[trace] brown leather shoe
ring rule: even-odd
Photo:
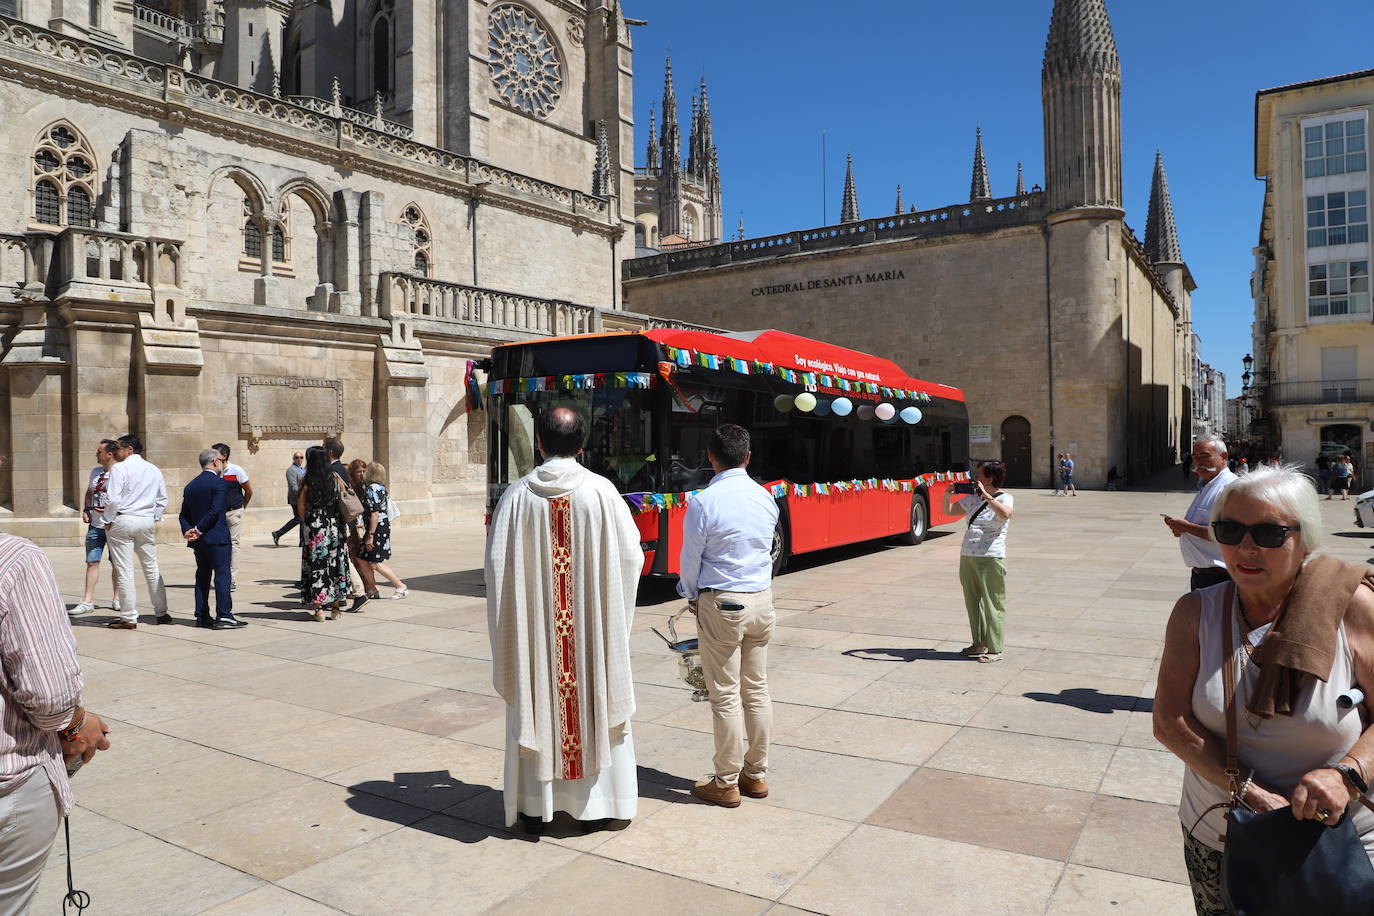
[[[766,779],[749,777],[741,773],[738,780],[738,790],[743,795],[752,798],[766,798],[770,792]]]
[[[123,629],[132,630],[137,628],[137,624],[135,623],[119,620],[107,624],[107,627],[111,629]]]
[[[739,807],[741,803],[740,790],[734,786],[721,786],[713,776],[695,783],[692,789],[692,794],[702,800],[720,806],[730,808]]]

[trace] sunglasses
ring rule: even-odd
[[[1219,544],[1230,546],[1240,545],[1247,531],[1256,546],[1268,549],[1278,548],[1283,544],[1289,532],[1300,530],[1300,526],[1287,526],[1274,523],[1261,523],[1249,526],[1230,520],[1220,520],[1212,523],[1214,538]]]

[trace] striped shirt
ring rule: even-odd
[[[42,767],[55,792],[65,816],[74,801],[56,732],[68,726],[80,701],[83,684],[73,635],[50,563],[44,553],[30,541],[0,533],[0,667],[4,668],[0,685],[0,796],[16,788],[36,768]]]

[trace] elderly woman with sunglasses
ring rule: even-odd
[[[1340,709],[1336,699],[1354,685],[1374,699],[1374,592],[1362,569],[1312,554],[1321,542],[1322,526],[1317,495],[1311,479],[1292,468],[1258,468],[1224,488],[1213,508],[1211,529],[1234,581],[1195,590],[1177,601],[1167,628],[1153,711],[1155,737],[1186,764],[1180,814],[1184,838],[1184,855],[1199,916],[1225,916],[1220,879],[1226,807],[1234,792],[1248,807],[1261,812],[1291,805],[1293,816],[1332,825],[1348,815],[1374,861],[1374,813],[1353,802],[1366,791],[1374,766],[1374,730],[1368,727],[1374,708],[1368,699],[1352,709]],[[1227,732],[1225,666],[1234,670],[1238,775],[1226,772]]]

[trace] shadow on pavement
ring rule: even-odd
[[[484,569],[479,568],[446,573],[406,577],[406,584],[411,592],[426,592],[469,597],[485,597]]]
[[[1061,691],[1057,694],[1034,692],[1022,694],[1027,698],[1041,702],[1070,706],[1086,711],[1104,714],[1110,714],[1115,711],[1135,711],[1150,712],[1153,708],[1153,698],[1100,693],[1094,688],[1072,688]]]
[[[917,648],[902,649],[892,648],[863,648],[847,650],[841,653],[846,656],[873,661],[909,663],[918,660],[963,661],[974,660],[957,652]]]

